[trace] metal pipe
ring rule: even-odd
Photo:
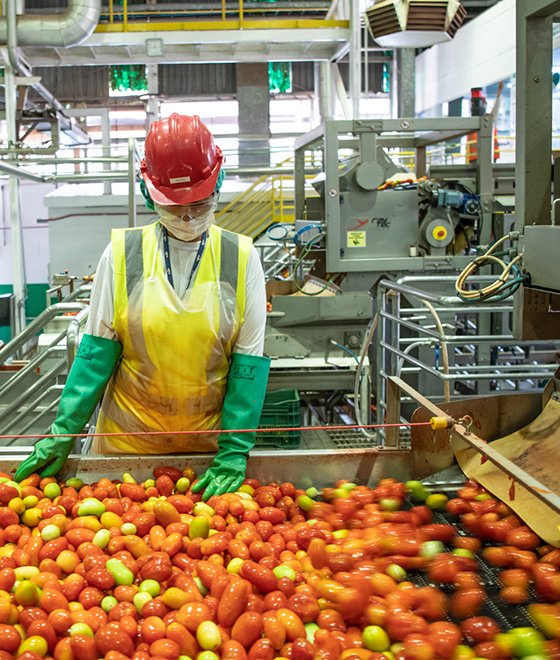
[[[385,318],[410,329],[435,339],[439,342],[455,344],[473,344],[490,343],[494,345],[509,346],[516,346],[522,343],[509,335],[442,335],[429,329],[407,321],[400,317],[390,314],[381,311],[379,315]],[[404,343],[411,340],[411,338],[400,340]]]
[[[79,287],[65,297],[62,302],[67,303],[71,302],[83,296],[81,294],[91,293],[93,285],[91,284],[84,284]],[[89,310],[89,307],[86,308]]]
[[[17,39],[20,46],[69,47],[81,44],[93,33],[99,21],[101,6],[101,0],[68,0],[67,10],[60,14],[40,15],[23,15],[17,17]],[[7,17],[0,16],[0,43],[6,43],[8,34]],[[8,0],[6,4],[8,8],[14,1]]]
[[[474,376],[470,374],[446,374],[405,353],[385,342],[380,342],[386,350],[402,358],[443,381],[465,381],[477,379],[480,380],[499,380],[514,379],[517,377],[522,379],[533,378],[551,377],[554,372],[533,372],[516,374],[512,373],[502,374],[498,373],[478,374]]]
[[[19,178],[12,172],[9,179],[9,203],[12,255],[12,269],[13,289],[15,300],[15,308],[14,331],[16,335],[24,329],[26,324],[25,305],[26,287],[24,248],[20,201]],[[8,28],[7,39],[7,57],[4,68],[5,88],[5,107],[8,141],[8,146],[16,148],[18,143],[16,110],[17,100],[17,94],[15,82],[15,73],[18,66],[16,24],[16,6],[14,2],[7,2],[6,15],[4,20]]]
[[[136,227],[136,190],[135,185],[136,181],[135,162],[135,140],[131,137],[128,142],[128,221],[129,227]]]
[[[63,303],[65,302],[52,305],[47,308],[28,325],[25,328],[22,332],[0,349],[0,365],[4,363],[6,359],[11,356],[28,341],[44,328],[47,323],[60,314],[71,312],[78,312],[87,306],[83,303]]]
[[[36,182],[43,183],[48,182],[48,177],[40,175],[35,174],[27,170],[11,164],[3,160],[0,160],[0,171],[5,172],[13,176],[22,178]]]
[[[81,324],[88,317],[90,308],[86,307],[79,312],[70,322],[66,331],[67,347],[67,371],[69,374],[73,363],[80,343],[79,338]]]

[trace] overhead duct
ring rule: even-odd
[[[68,6],[65,12],[61,14],[35,15],[17,15],[17,46],[71,47],[80,44],[93,33],[99,21],[101,6],[101,0],[68,0]],[[0,43],[7,43],[8,37],[7,18],[0,15]]]

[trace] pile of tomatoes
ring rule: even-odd
[[[248,478],[237,492],[211,497],[206,503],[189,489],[197,476],[191,468],[159,467],[151,480],[138,484],[127,474],[120,483],[104,479],[87,486],[78,478],[60,482],[34,474],[18,484],[0,474],[0,660],[99,660],[273,660],[452,660],[524,658],[528,660],[560,659],[560,551],[543,544],[509,509],[470,480],[454,500],[429,492],[418,482],[399,483],[386,478],[374,489],[342,481],[318,494],[314,488],[304,492],[290,483],[264,485]],[[526,602],[533,587],[542,601],[528,606],[536,626],[503,631],[497,622],[484,614],[485,588],[479,574],[478,552],[482,552],[487,561],[501,568],[502,598],[507,605]],[[432,523],[433,508],[447,508],[463,525]],[[406,498],[416,500],[411,508],[403,509]]]

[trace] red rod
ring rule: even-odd
[[[55,438],[60,437],[104,437],[127,436],[177,435],[190,435],[213,434],[247,432],[255,432],[264,433],[294,431],[309,430],[346,430],[379,428],[431,426],[431,421],[425,422],[390,424],[354,425],[323,426],[301,427],[267,428],[257,429],[243,429],[227,430],[215,429],[196,431],[165,431],[122,433],[91,433],[74,434],[18,435],[0,435],[0,439],[26,439],[51,437]]]

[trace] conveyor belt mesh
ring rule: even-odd
[[[492,618],[501,626],[503,631],[517,627],[534,626],[525,605],[515,605],[506,603],[500,598],[499,593],[502,588],[499,579],[499,575],[502,569],[492,565],[482,556],[482,549],[496,544],[490,543],[483,546],[476,556],[479,567],[479,575],[485,587],[486,593],[486,598],[483,608],[477,616],[487,616]],[[438,587],[450,597],[456,592],[453,585],[430,584],[427,573],[423,571],[407,571],[408,579],[418,586],[425,586],[429,584]],[[450,524],[454,525],[462,536],[472,536],[471,532],[460,524],[457,517],[450,514],[446,511],[433,511],[433,523]],[[439,483],[436,490],[445,491],[450,498],[458,497],[456,493],[450,492],[451,488]],[[531,585],[529,589],[529,602],[535,602],[539,601]],[[447,616],[447,620],[460,624],[460,621]],[[446,551],[454,550],[452,545],[446,545]],[[411,506],[419,504],[419,501],[409,502]]]

